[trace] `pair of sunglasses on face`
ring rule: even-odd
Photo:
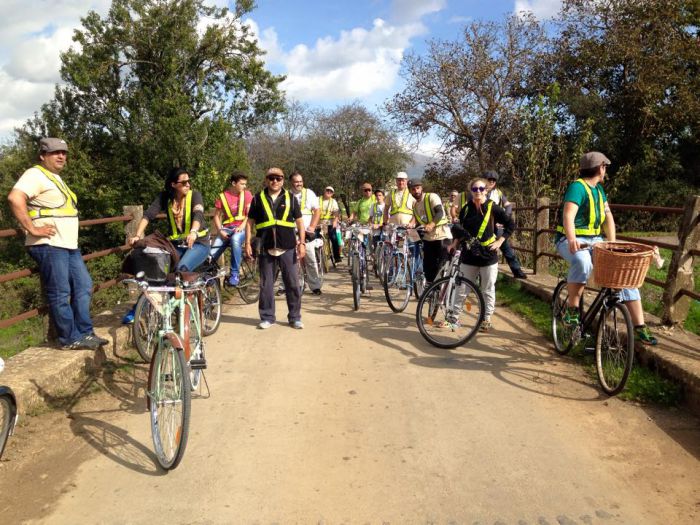
[[[268,181],[275,182],[280,182],[284,179],[282,176],[274,175],[269,175],[266,177]]]
[[[471,187],[471,191],[475,193],[481,193],[487,190],[485,186],[473,186],[475,187]]]

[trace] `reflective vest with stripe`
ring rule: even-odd
[[[265,213],[266,219],[265,221],[256,225],[257,230],[259,230],[276,226],[295,228],[295,222],[288,221],[289,214],[291,209],[291,200],[289,190],[284,190],[285,211],[281,219],[275,219],[264,190],[262,190],[259,195]]]
[[[171,234],[168,238],[171,240],[181,240],[186,239],[190,232],[191,226],[191,211],[192,191],[189,191],[185,197],[184,214],[184,227],[182,233],[178,232],[177,227],[172,209],[173,201],[169,202],[167,210],[171,230]],[[204,229],[197,232],[197,237],[200,238],[208,234],[208,230]]]
[[[430,193],[424,193],[423,205],[425,210],[425,214],[426,220],[417,214],[418,202],[414,207],[413,214],[417,222],[421,225],[427,224],[433,222],[433,217],[431,208],[430,203]],[[443,211],[443,216],[436,224],[436,226],[439,226],[447,224],[447,218]]]
[[[599,216],[597,216],[595,202],[591,188],[583,179],[579,178],[574,182],[582,184],[588,196],[589,204],[589,219],[587,227],[583,228],[575,228],[574,233],[577,235],[591,236],[600,235],[602,223],[605,221],[605,208],[602,193],[596,184],[595,189],[597,193],[599,201]],[[564,226],[560,223],[555,230],[560,233],[565,234]],[[563,223],[563,206],[562,204],[561,220]]]
[[[477,238],[479,239],[482,246],[488,246],[496,241],[496,237],[494,233],[489,239],[485,240],[480,240],[485,231],[491,215],[492,207],[494,203],[490,199],[487,203],[487,210],[484,216],[484,218],[477,234]]]
[[[302,215],[306,215],[310,216],[313,215],[313,211],[307,208],[306,204],[307,198],[307,188],[303,188],[301,194],[302,192],[300,204],[301,210]]]
[[[389,216],[395,215],[398,213],[411,214],[413,213],[411,209],[407,207],[409,193],[408,189],[405,189],[400,204],[395,201],[396,190],[392,190],[390,194],[390,198],[391,206],[389,210]]]
[[[333,204],[336,200],[332,198],[327,200],[322,197],[320,199],[320,206],[321,210],[320,219],[323,220],[329,220],[333,218],[333,213],[332,209],[334,208]],[[324,203],[328,203],[324,207]]]
[[[383,208],[383,203],[382,205],[375,201],[370,208],[370,216],[374,225],[378,225],[382,224],[383,220],[383,209],[381,210],[379,209],[380,205]]]
[[[223,209],[226,215],[226,219],[223,224],[226,224],[243,220],[245,217],[245,191],[241,191],[238,196],[238,204],[237,213],[235,218],[232,213],[225,195],[225,193],[221,193],[219,197],[222,203]]]
[[[61,206],[54,208],[41,207],[41,208],[28,211],[29,217],[33,220],[45,217],[78,217],[77,202],[77,197],[62,180],[59,180],[56,176],[41,165],[33,166],[40,170],[58,189],[64,198],[64,202]]]

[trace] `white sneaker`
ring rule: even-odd
[[[297,320],[290,323],[290,326],[295,329],[303,329],[304,327],[304,326],[301,320]]]
[[[275,323],[266,320],[262,320],[258,325],[258,329],[267,329],[271,327]]]

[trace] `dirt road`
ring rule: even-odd
[[[681,412],[640,407],[602,396],[593,381],[578,366],[552,354],[550,344],[513,313],[499,307],[493,333],[480,335],[465,348],[447,352],[430,346],[419,336],[413,317],[414,302],[404,314],[391,314],[379,289],[354,313],[346,274],[333,274],[320,298],[304,295],[303,318],[306,330],[292,330],[283,322],[265,331],[256,330],[257,306],[230,306],[226,311],[221,329],[208,339],[210,397],[194,399],[190,439],[184,460],[176,470],[164,474],[154,463],[140,369],[105,375],[97,392],[61,411],[31,418],[20,428],[0,469],[0,515],[3,523],[407,523],[612,524],[697,523],[700,518],[700,423]],[[285,320],[286,306],[278,300],[279,320]]]

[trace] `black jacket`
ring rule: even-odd
[[[289,250],[296,247],[296,232],[295,227],[275,226],[256,231],[256,237],[261,238],[261,245],[262,249],[267,250],[273,248]],[[258,192],[254,196],[249,213],[249,218],[255,221],[256,225],[266,222],[268,219]],[[267,189],[263,191],[275,219],[282,219],[285,211],[285,194],[283,189],[276,200],[272,202]],[[302,217],[300,205],[290,191],[290,202],[291,208],[287,220],[293,222]]]
[[[476,236],[483,222],[489,202],[492,203],[491,216],[479,241],[485,241],[495,234],[495,223],[504,224],[502,237],[507,238],[513,233],[515,226],[514,222],[505,210],[491,201],[486,202],[478,207],[473,201],[469,201],[461,211],[459,217],[459,223],[454,226],[452,232],[455,239],[463,239],[468,235],[472,237]],[[487,247],[482,246],[471,250],[463,250],[461,256],[461,262],[469,265],[483,267],[498,263],[498,250],[491,250]]]

